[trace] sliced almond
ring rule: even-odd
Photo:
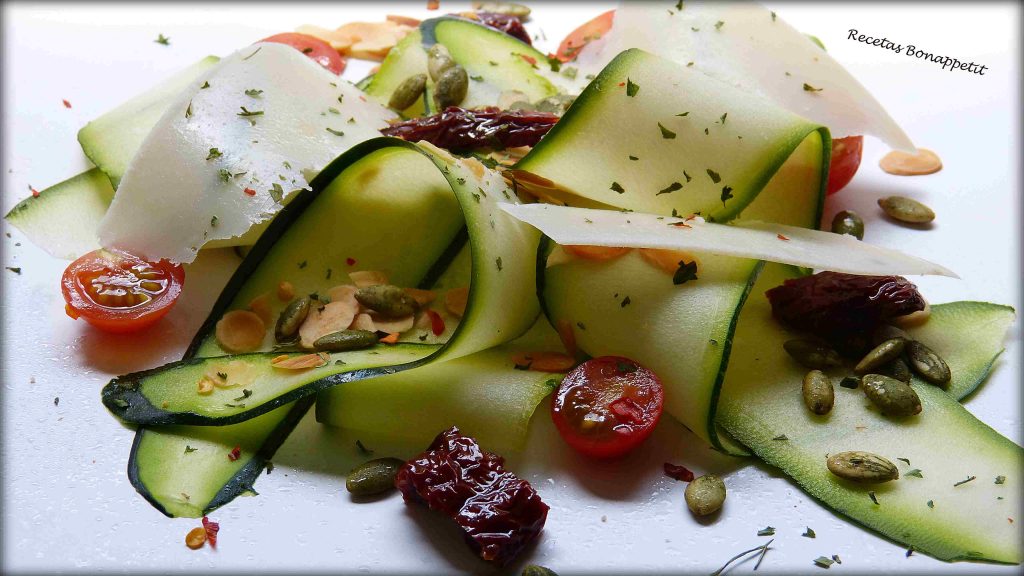
[[[348,274],[350,278],[357,288],[362,288],[375,285],[388,284],[388,277],[384,272],[378,271],[356,271]]]
[[[599,246],[575,245],[563,245],[562,247],[566,253],[581,258],[600,261],[613,259],[621,256],[632,250],[632,248]]]
[[[562,353],[541,351],[543,352],[524,352],[515,354],[512,358],[516,366],[529,370],[545,372],[568,372],[575,364],[575,359],[571,356]]]
[[[482,179],[486,172],[486,167],[481,162],[474,158],[466,158],[461,161],[461,163],[468,168],[471,173],[478,179]]]
[[[373,332],[377,331],[376,326],[371,316],[367,313],[358,313],[349,328],[353,330],[365,330]]]
[[[289,302],[295,297],[295,290],[293,285],[287,281],[282,281],[278,284],[277,291],[277,296],[280,301],[285,302]]]
[[[275,368],[291,370],[298,370],[321,367],[327,364],[330,358],[329,354],[323,353],[317,353],[313,354],[308,354],[297,356],[290,356],[284,355],[276,357],[271,361],[271,365]]]
[[[266,331],[266,325],[256,313],[246,310],[235,310],[227,313],[217,322],[215,333],[219,345],[226,351],[234,353],[241,353],[254,351],[262,345]]]
[[[413,27],[418,27],[422,21],[418,19],[400,15],[387,15],[385,19],[388,21],[394,22],[397,24]]]
[[[204,375],[198,382],[197,390],[198,394],[203,395],[208,395],[212,393],[215,386],[214,381],[209,378],[210,377]]]
[[[576,356],[577,348],[574,332],[574,328],[571,322],[565,319],[561,319],[557,321],[557,332],[562,343],[569,355]]]
[[[688,252],[677,250],[662,249],[640,248],[638,250],[643,259],[660,269],[670,274],[674,274],[679,268],[681,262],[697,262],[697,277],[701,276],[702,270],[701,263],[695,256]]]
[[[445,307],[448,312],[455,316],[460,318],[464,315],[467,304],[469,291],[469,287],[462,287],[448,290],[445,295]]]
[[[355,295],[358,289],[355,285],[349,284],[335,286],[327,290],[327,296],[331,302],[344,302],[358,308],[359,304],[355,298]]]
[[[254,312],[263,321],[265,325],[270,325],[272,318],[272,313],[270,303],[270,293],[266,292],[251,300],[248,307],[250,311]]]
[[[334,30],[329,30],[318,26],[308,25],[300,26],[296,31],[300,33],[311,35],[326,41],[337,51],[341,54],[363,59],[376,60],[382,60],[397,43],[417,26],[389,19],[381,22],[354,22],[346,24]]]
[[[415,321],[415,315],[410,315],[405,317],[394,319],[387,319],[371,314],[376,330],[391,333],[401,333],[409,330],[413,328]]]
[[[240,360],[233,360],[224,364],[220,363],[212,364],[205,373],[205,377],[209,378],[217,388],[233,388],[251,385],[255,379],[255,375],[252,366],[245,362]]]
[[[300,342],[301,346],[308,349],[313,347],[313,343],[322,336],[338,331],[346,329],[350,326],[359,310],[358,305],[343,299],[338,301],[332,301],[323,306],[322,311],[319,307],[311,308],[305,320],[299,330]]]
[[[426,290],[414,288],[403,288],[404,292],[413,298],[417,303],[421,307],[428,305],[436,299],[436,293],[431,290]]]

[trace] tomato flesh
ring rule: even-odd
[[[827,195],[833,194],[844,188],[852,179],[857,171],[861,162],[863,143],[863,136],[852,136],[833,140],[829,175],[827,187]]]
[[[184,271],[181,266],[164,261],[152,263],[125,252],[101,249],[89,253],[72,262],[64,272],[61,283],[67,314],[74,319],[81,318],[101,330],[117,333],[134,332],[148,327],[167,314],[179,297],[184,281]]]
[[[327,42],[319,38],[306,34],[288,32],[275,34],[260,41],[285,44],[293,47],[300,51],[308,57],[333,73],[340,75],[346,67],[347,61]]]
[[[590,42],[599,38],[611,29],[614,17],[614,10],[610,10],[581,25],[567,36],[559,46],[556,57],[564,63],[575,59],[581,49]]]
[[[592,359],[579,365],[565,376],[555,393],[552,405],[552,419],[563,440],[580,453],[597,458],[612,458],[622,456],[637,447],[651,434],[662,414],[664,397],[662,384],[653,372],[631,360],[623,357],[605,356]]]

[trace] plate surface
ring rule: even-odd
[[[177,359],[239,259],[228,250],[206,253],[188,272],[193,281],[179,305],[152,332],[128,338],[101,334],[65,317],[57,283],[66,263],[47,256],[4,222],[3,265],[23,268],[21,275],[2,273],[3,571],[279,571],[489,573],[447,525],[419,508],[407,508],[397,493],[371,504],[352,503],[343,488],[343,475],[359,458],[352,435],[320,427],[309,417],[276,455],[274,472],[258,482],[259,497],[240,498],[212,514],[222,525],[218,550],[188,551],[181,541],[197,521],[165,518],[134,493],[124,474],[133,431],[121,426],[99,403],[99,389],[111,376]],[[814,35],[876,95],[918,144],[938,152],[946,167],[935,175],[912,178],[888,176],[876,164],[887,149],[876,140],[865,141],[864,162],[852,185],[829,201],[825,217],[847,208],[866,216],[866,241],[907,251],[953,268],[963,279],[914,279],[932,303],[971,298],[1021,306],[1019,159],[1019,5],[770,4],[771,8],[798,28]],[[557,438],[544,403],[533,420],[528,450],[509,456],[510,467],[532,482],[552,507],[544,535],[524,561],[546,565],[563,575],[583,572],[710,573],[737,552],[765,543],[755,532],[768,525],[776,528],[775,540],[759,573],[820,573],[812,559],[837,553],[844,562],[833,570],[1016,573],[1016,567],[940,562],[906,550],[833,514],[770,468],[718,455],[668,418],[641,451],[616,464],[593,465],[575,456]],[[79,5],[9,4],[4,6],[4,213],[25,195],[88,168],[74,135],[86,121],[206,54],[223,54],[263,37],[307,23],[329,27],[396,14],[425,18],[469,5],[444,2],[439,13],[417,3]],[[1021,444],[1020,321],[994,374],[966,406],[998,431]],[[730,499],[718,520],[702,526],[685,511],[681,485],[660,474],[665,460],[724,475]],[[610,5],[537,3],[529,29],[542,49],[553,50],[564,34]],[[940,70],[940,66],[846,39],[850,29],[987,65],[985,76]],[[939,216],[931,230],[902,228],[884,220],[874,200],[891,193],[912,196],[932,206]],[[357,80],[371,65],[353,62],[345,77]],[[754,562],[745,560],[733,572],[749,572]],[[169,47],[153,42],[160,33],[170,37]],[[818,538],[800,537],[809,525]]]

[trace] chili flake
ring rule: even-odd
[[[347,258],[346,259],[346,264],[349,266],[354,266],[357,261],[353,258],[349,257]]]
[[[211,521],[206,516],[202,516],[202,521],[203,527],[206,533],[207,540],[209,541],[211,547],[216,548],[217,536],[220,528],[219,523]]]
[[[33,186],[29,185],[28,188],[30,190],[32,197],[36,198],[40,196],[40,192],[33,187]]]
[[[432,331],[435,336],[439,336],[445,332],[445,323],[440,314],[433,310],[427,310],[426,312],[430,318]]]
[[[791,239],[781,234],[777,234],[777,237],[779,240],[788,241]]]
[[[62,101],[65,108],[70,109],[72,108],[72,106],[70,102],[66,99],[63,99]]]
[[[238,460],[240,456],[241,451],[239,446],[235,446],[228,455],[228,459],[233,462]]]
[[[243,190],[244,194],[251,196],[255,196],[256,192],[254,189],[247,187]]]
[[[682,465],[677,465],[666,462],[663,464],[665,475],[679,481],[690,482],[694,480],[694,473]]]

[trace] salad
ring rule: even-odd
[[[322,424],[405,446],[388,455],[358,442],[363,461],[346,475],[345,488],[362,507],[397,489],[408,506],[432,510],[431,522],[452,522],[483,566],[525,566],[551,515],[572,513],[544,502],[545,486],[532,483],[503,458],[523,447],[533,419],[550,419],[560,442],[590,466],[614,467],[650,442],[661,421],[671,419],[690,429],[701,448],[771,466],[841,517],[937,560],[1020,563],[1017,478],[1022,449],[975,417],[960,403],[989,376],[1016,313],[1009,305],[970,301],[935,304],[905,276],[956,276],[955,269],[864,240],[865,219],[849,209],[822,224],[826,198],[842,190],[857,174],[865,135],[892,147],[881,168],[899,176],[940,171],[939,155],[917,146],[883,107],[822,45],[759,4],[626,3],[583,24],[548,54],[533,46],[529,7],[491,2],[421,20],[399,15],[330,29],[312,25],[264,38],[223,57],[209,56],[84,126],[78,139],[95,168],[26,197],[5,219],[52,256],[71,260],[59,284],[67,316],[102,332],[143,334],[162,325],[182,294],[210,282],[190,264],[212,249],[232,250],[239,263],[180,360],[115,377],[102,389],[100,400],[112,417],[136,429],[126,477],[142,498],[167,517],[200,519],[183,537],[191,550],[217,545],[219,508],[256,491],[276,452],[307,414]],[[684,484],[676,513],[699,516],[707,533],[728,516],[729,479],[665,461],[664,474]],[[927,227],[937,216],[928,206],[898,194],[877,199],[891,225]],[[351,58],[378,62],[369,75],[353,84],[343,76]],[[746,552],[760,563],[771,547],[768,541]],[[837,554],[810,563],[825,569],[842,562]],[[550,574],[559,567],[530,565],[523,573]]]

